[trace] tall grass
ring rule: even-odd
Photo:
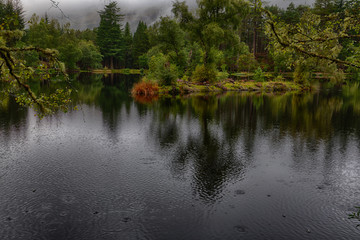
[[[135,96],[157,96],[159,92],[159,87],[157,83],[153,83],[148,81],[142,81],[140,82],[135,84],[132,90],[132,95]]]

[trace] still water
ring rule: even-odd
[[[79,106],[79,110],[38,120],[31,110],[17,107],[12,98],[0,104],[0,239],[29,240],[54,240],[185,239],[276,239],[351,239],[360,239],[360,229],[356,228],[357,222],[347,217],[360,203],[360,92],[357,87],[346,87],[341,91],[324,91],[314,94],[287,94],[278,96],[243,93],[160,99],[151,103],[148,99],[133,100],[128,92],[136,79],[128,76],[107,77],[87,76],[74,83],[74,102]]]

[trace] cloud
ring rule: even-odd
[[[111,1],[109,0],[54,0],[59,3],[59,6],[68,18],[64,17],[59,10],[53,7],[50,0],[22,0],[27,20],[35,13],[38,15],[42,16],[46,13],[51,17],[57,18],[61,23],[70,22],[73,28],[83,29],[87,28],[91,29],[98,26],[99,22],[99,16],[98,11],[103,9],[105,5]],[[129,22],[132,29],[134,31],[139,21],[143,21],[150,25],[162,16],[171,14],[171,8],[173,0],[117,0],[119,6],[125,16],[124,22]],[[267,1],[269,5],[276,4],[282,7],[287,7],[292,1],[296,4],[312,4],[315,0],[272,0]],[[197,0],[185,0],[191,6],[195,6]]]

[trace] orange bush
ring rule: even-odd
[[[146,96],[154,96],[158,95],[159,91],[159,87],[157,83],[146,82],[142,81],[143,82],[136,83],[133,88],[132,91],[132,95],[135,96],[139,95]]]

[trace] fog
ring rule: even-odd
[[[61,23],[70,22],[72,27],[80,29],[90,28],[91,29],[99,25],[99,16],[98,11],[103,9],[106,4],[108,4],[111,0],[55,0],[63,12],[52,5],[51,0],[22,0],[26,19],[28,19],[35,13],[38,15],[42,16],[46,13],[51,17],[58,19]],[[170,15],[171,13],[172,0],[117,0],[118,5],[125,16],[124,22],[129,22],[133,32],[140,20],[145,22],[149,25],[158,20],[160,16]],[[296,4],[312,4],[314,0],[268,0],[267,5],[278,4],[276,5],[286,8],[292,1]],[[186,0],[186,1],[190,7],[196,6],[196,0]]]

